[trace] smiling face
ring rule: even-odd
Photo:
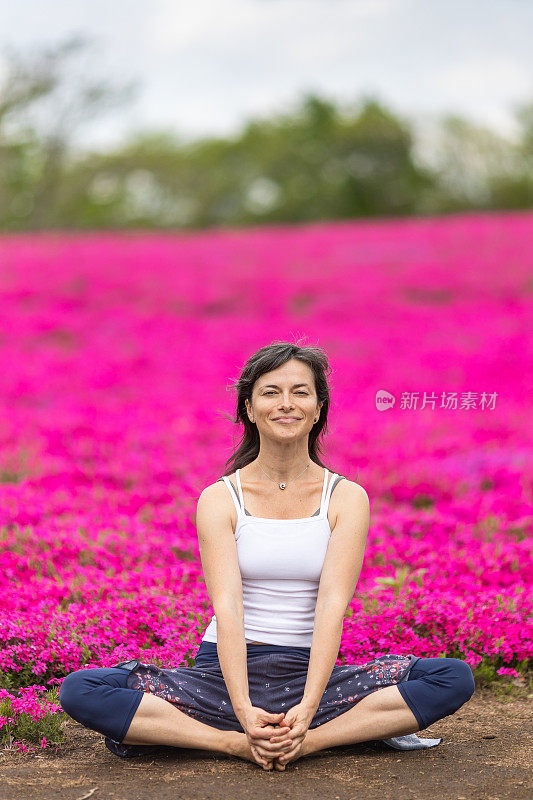
[[[280,367],[264,374],[256,380],[253,390],[251,406],[246,400],[246,406],[250,420],[256,423],[259,431],[270,435],[274,432],[277,437],[298,438],[309,433],[319,416],[319,411],[322,405],[318,403],[313,373],[310,367],[297,359],[291,359]]]

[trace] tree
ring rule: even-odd
[[[73,141],[79,129],[103,114],[114,110],[132,98],[137,88],[134,82],[114,88],[107,81],[93,78],[94,69],[83,65],[83,55],[92,48],[90,41],[84,37],[74,36],[54,48],[46,48],[22,57],[9,49],[5,51],[7,73],[0,94],[0,223],[5,228],[46,228],[61,222],[60,208],[68,202],[68,183],[65,178],[69,163],[73,156]]]

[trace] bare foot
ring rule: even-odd
[[[277,757],[274,759],[275,765],[275,769],[281,770],[285,770],[287,764],[292,764],[300,758],[306,755],[306,751],[304,753],[305,739],[303,744],[302,742],[302,747],[298,753],[290,758],[286,763],[280,763]]]
[[[235,739],[231,742],[229,752],[231,754],[252,762],[257,765],[262,767],[265,771],[271,771],[275,769],[278,771],[285,771],[285,765],[279,764],[276,758],[268,760],[268,765],[259,764],[255,758],[248,740],[246,734],[238,732],[235,732]]]
[[[274,759],[275,769],[284,770],[287,764],[293,763],[300,758],[311,754],[314,750],[309,735],[311,731],[308,731],[302,743],[302,745],[297,755],[292,757],[284,764],[279,762],[278,756]]]

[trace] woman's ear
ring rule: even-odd
[[[254,421],[253,418],[253,414],[252,414],[250,405],[248,400],[245,400],[246,410],[247,408],[248,417],[252,423]]]

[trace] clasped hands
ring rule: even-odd
[[[258,707],[251,706],[246,714],[244,729],[253,754],[256,761],[264,767],[275,760],[284,765],[295,758],[300,752],[308,729],[316,710],[308,705],[301,702],[288,711],[276,714],[270,713]]]

